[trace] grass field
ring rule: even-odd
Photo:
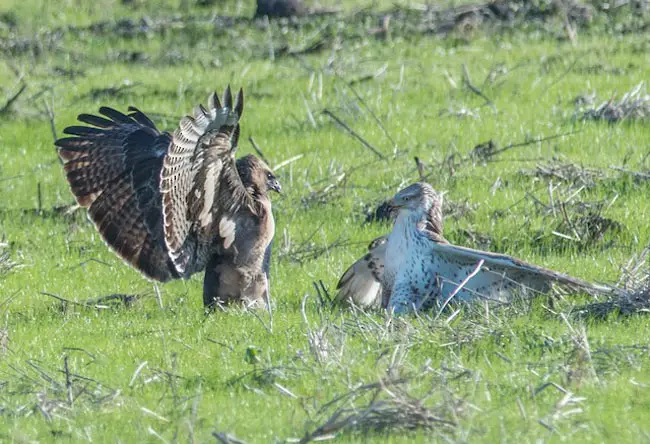
[[[253,20],[254,2],[119,2],[0,0],[0,393],[0,441],[187,442],[238,439],[257,443],[329,436],[343,442],[379,441],[538,442],[650,442],[650,324],[644,315],[583,318],[575,313],[592,301],[583,295],[523,302],[501,308],[461,307],[460,313],[387,319],[383,314],[333,309],[319,299],[313,282],[321,282],[333,297],[339,276],[389,224],[365,222],[366,214],[404,185],[419,179],[413,156],[420,157],[431,185],[449,192],[445,236],[454,243],[510,254],[590,280],[615,284],[626,265],[650,243],[648,99],[641,90],[634,111],[621,120],[583,119],[584,113],[650,79],[650,17],[644,2],[609,8],[593,2],[589,20],[567,14],[578,37],[569,39],[561,11],[575,11],[574,4],[520,3],[544,13],[506,20],[454,17],[453,26],[441,30],[443,18],[425,21],[419,5],[326,3],[343,9],[337,17],[304,18],[296,22]],[[123,110],[131,104],[152,115],[159,128],[174,129],[180,117],[229,83],[247,94],[239,154],[252,152],[251,136],[276,170],[286,192],[274,200],[276,238],[272,267],[273,321],[237,309],[205,315],[201,304],[202,275],[161,286],[163,308],[156,301],[152,285],[108,250],[82,210],[69,211],[73,202],[52,142],[81,112],[94,113],[103,104]],[[380,22],[380,10],[395,13],[387,40],[367,32]],[[126,304],[85,302],[111,294],[141,295]],[[376,155],[330,117],[333,113],[382,155]],[[492,140],[494,149],[474,149]],[[453,5],[441,3],[434,7],[441,12]]]

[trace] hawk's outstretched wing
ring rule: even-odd
[[[593,283],[542,267],[534,265],[508,255],[477,250],[451,244],[438,235],[427,233],[431,241],[430,260],[435,260],[444,269],[438,273],[443,285],[442,298],[448,297],[462,281],[476,269],[479,263],[483,261],[479,270],[463,287],[456,295],[459,299],[468,300],[480,298],[506,300],[516,293],[531,291],[538,293],[548,292],[554,286],[569,292],[585,292],[591,294],[612,294],[621,291],[614,287]]]
[[[205,268],[215,242],[220,242],[227,249],[234,240],[237,213],[241,210],[253,212],[253,201],[243,184],[236,167],[235,156],[239,134],[239,122],[243,109],[243,94],[240,90],[234,103],[228,86],[224,94],[222,106],[216,94],[210,95],[208,109],[198,106],[194,111],[194,117],[185,116],[174,134],[172,143],[164,160],[161,177],[161,186],[165,240],[171,258],[179,274],[186,275]]]
[[[164,239],[161,200],[159,184],[163,160],[172,139],[169,134],[159,132],[149,118],[135,108],[129,108],[130,113],[126,115],[107,107],[101,107],[100,112],[104,117],[83,114],[78,117],[79,121],[92,126],[70,126],[63,132],[76,137],[61,138],[55,142],[64,165],[68,181],[79,205],[88,208],[89,216],[108,245],[121,257],[150,278],[165,281],[179,276],[168,254]]]

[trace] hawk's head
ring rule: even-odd
[[[397,193],[390,202],[390,206],[396,209],[400,212],[406,210],[406,211],[419,212],[426,214],[432,211],[432,209],[441,209],[443,195],[435,190],[428,184],[422,182],[418,182],[408,186]]]
[[[281,185],[273,172],[267,164],[253,155],[247,155],[238,159],[236,165],[239,174],[245,187],[254,195],[263,196],[267,195],[269,191],[281,192]]]

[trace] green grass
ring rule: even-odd
[[[628,259],[649,244],[650,186],[608,168],[614,166],[645,171],[650,129],[646,121],[603,122],[574,119],[574,97],[593,91],[604,101],[617,91],[619,96],[650,76],[645,50],[650,36],[646,31],[623,33],[605,16],[580,32],[576,46],[562,39],[562,26],[554,22],[490,31],[489,26],[444,37],[398,31],[389,42],[368,37],[365,30],[375,22],[319,21],[294,27],[273,23],[270,32],[254,22],[219,28],[200,21],[177,28],[126,35],[82,29],[101,20],[227,15],[251,16],[255,5],[227,1],[219,8],[198,8],[194,2],[137,2],[133,7],[114,2],[1,0],[0,108],[24,81],[28,88],[0,118],[0,236],[17,267],[0,276],[0,308],[9,343],[0,356],[0,439],[10,441],[209,441],[213,432],[226,432],[252,443],[302,437],[324,423],[338,405],[320,411],[329,401],[362,384],[397,375],[407,378],[406,388],[416,398],[432,390],[424,405],[457,424],[450,429],[388,432],[388,441],[549,441],[637,442],[649,440],[650,325],[644,316],[583,322],[569,315],[587,299],[573,296],[549,306],[546,300],[486,312],[483,307],[465,308],[453,321],[405,318],[386,328],[383,316],[336,311],[321,318],[313,282],[320,280],[332,291],[340,275],[388,225],[364,223],[365,211],[393,194],[402,185],[417,180],[413,155],[425,162],[430,182],[453,202],[467,202],[474,211],[445,221],[446,237],[460,245],[480,246],[467,232],[489,236],[491,250],[503,252],[587,279],[614,283]],[[276,239],[272,268],[272,289],[275,305],[272,333],[254,315],[236,310],[203,315],[201,276],[161,286],[164,310],[149,296],[129,307],[102,310],[61,303],[41,291],[79,302],[111,293],[152,293],[151,285],[108,250],[81,210],[67,216],[52,210],[73,202],[55,151],[45,104],[53,111],[58,134],[82,112],[95,112],[101,104],[123,109],[132,104],[153,115],[160,128],[173,129],[181,116],[229,83],[247,94],[239,154],[253,152],[247,138],[252,135],[273,166],[298,154],[303,156],[277,172],[286,193],[274,199]],[[583,243],[554,236],[563,222],[562,214],[544,214],[531,197],[549,205],[549,179],[521,174],[553,159],[599,170],[604,176],[578,193],[574,201],[607,203],[600,216],[619,222],[621,229]],[[486,163],[464,163],[453,170],[439,165],[453,153],[465,157],[478,144],[493,140],[499,147],[563,133],[568,135],[511,149]],[[320,29],[339,39],[324,51],[292,58],[277,51],[271,60],[269,47],[304,47]],[[389,159],[380,160],[322,113],[330,109]],[[554,199],[568,198],[580,186],[554,178]],[[338,438],[345,442],[387,439],[386,435],[345,431]],[[463,84],[463,63],[473,82],[494,104],[494,110]],[[307,335],[322,330],[327,345],[312,352]],[[470,109],[476,117],[459,117],[442,111]],[[372,110],[396,144],[392,143],[367,109]],[[497,67],[506,68],[491,81],[483,81]],[[582,213],[570,206],[567,213],[575,222]],[[343,5],[347,12],[361,7],[350,2]],[[388,9],[391,2],[379,2],[374,9]],[[359,408],[370,402],[368,396],[355,402]],[[256,349],[259,363],[246,358]],[[308,298],[304,320],[300,301]]]

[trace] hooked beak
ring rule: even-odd
[[[394,197],[388,201],[388,205],[391,206],[389,207],[395,210],[399,210],[403,205],[399,204],[396,197]]]
[[[280,194],[281,194],[282,189],[281,185],[277,179],[278,178],[274,178],[274,179],[269,180],[268,184],[268,188]]]

